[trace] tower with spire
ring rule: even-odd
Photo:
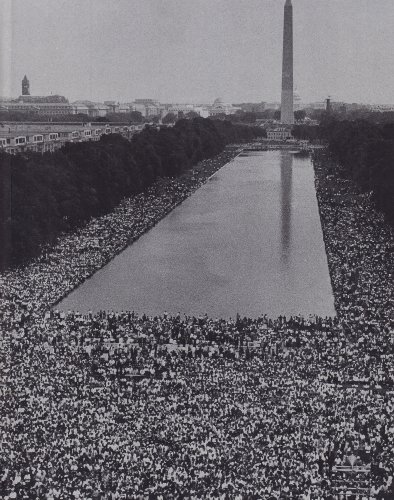
[[[294,124],[293,81],[293,9],[291,0],[286,0],[284,8],[284,19],[283,42],[282,78],[281,109],[281,122],[284,124]]]
[[[25,75],[22,81],[22,96],[29,95],[30,95],[30,87],[29,80],[28,80],[26,75]]]

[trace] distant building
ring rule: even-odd
[[[65,97],[57,94],[53,94],[55,95],[43,96],[39,96],[23,95],[19,96],[18,101],[20,102],[37,104],[42,103],[62,103],[67,104],[70,102]]]
[[[98,117],[102,117],[106,116],[109,111],[109,107],[104,104],[100,103],[95,103],[95,106],[97,110],[97,115]]]
[[[155,99],[135,99],[134,102],[136,104],[141,104],[145,106],[159,106],[159,101],[158,101]]]
[[[392,104],[373,104],[375,105],[371,105],[368,107],[371,111],[380,112],[390,112],[394,111],[394,105]]]
[[[235,107],[239,108],[243,111],[246,112],[259,113],[265,111],[266,107],[266,103],[265,102],[262,102],[258,103],[246,103],[234,104]]]
[[[163,107],[161,115],[162,118],[168,114],[171,113],[177,116],[182,115],[182,114],[186,116],[188,113],[193,112],[203,118],[207,118],[210,116],[210,112],[209,107],[202,105],[186,104],[180,103],[182,104],[166,104],[161,107]]]
[[[99,141],[102,135],[115,134],[119,134],[127,139],[131,139],[134,134],[142,129],[138,126],[116,123],[73,123],[69,122],[63,123],[45,123],[33,122],[27,123],[20,122],[16,123],[10,123],[0,129],[0,149],[12,154],[23,153],[28,151],[32,151],[41,153],[48,152],[52,152],[62,147],[65,143],[74,142]]]
[[[200,117],[204,118],[208,118],[209,116],[209,111],[208,107],[204,106],[194,106],[193,109],[193,111],[197,113]]]
[[[119,103],[117,103],[114,101],[104,101],[104,106],[105,104],[108,108],[108,112],[111,113],[117,113],[119,108]]]
[[[227,115],[236,113],[236,111],[241,110],[241,108],[233,106],[232,104],[224,103],[222,99],[221,98],[217,98],[214,102],[209,111],[210,111],[210,116],[213,116],[223,114]]]
[[[133,102],[130,107],[131,111],[139,112],[144,118],[146,115],[146,108],[145,104]]]
[[[65,115],[72,114],[72,106],[68,103],[59,102],[57,103],[49,103],[51,102],[45,103],[37,103],[32,106],[38,107],[38,114],[41,115],[51,116],[60,115]]]
[[[347,111],[347,104],[343,102],[331,102],[331,107],[333,111],[341,113],[346,113]]]
[[[104,117],[106,116],[110,108],[104,104],[100,103],[96,103],[86,100],[84,101],[76,101],[72,103],[72,114],[85,114],[91,118]]]
[[[25,75],[22,81],[22,95],[30,95],[30,85],[29,80],[28,80],[26,75]]]
[[[279,110],[281,108],[281,104],[278,102],[273,102],[269,103],[266,103],[266,109],[277,110]]]
[[[143,117],[147,118],[152,117],[161,117],[165,108],[157,100],[153,99],[135,99],[130,105],[130,111],[135,111],[141,113]]]
[[[49,116],[60,115],[66,115],[72,113],[72,106],[68,103],[51,103],[39,102],[35,103],[19,101],[12,101],[4,102],[0,103],[0,109],[11,112],[19,112]]]
[[[309,104],[307,107],[312,109],[315,110],[325,110],[326,108],[326,101],[317,101],[319,102],[314,102]]]
[[[25,75],[22,81],[22,95],[17,98],[19,99],[9,99],[0,101],[0,109],[4,111],[15,112],[19,112],[49,116],[72,114],[72,107],[67,99],[63,96],[58,95],[42,96],[34,96],[30,95],[30,86],[29,81]]]
[[[86,103],[85,102],[77,101],[72,103],[72,114],[83,114],[88,115],[89,111],[89,109]]]
[[[128,103],[119,103],[117,112],[120,113],[127,114],[125,113],[129,113],[134,110],[132,110],[132,105]]]
[[[364,110],[368,109],[367,105],[355,103],[348,103],[337,101],[333,101],[330,97],[327,100],[310,103],[307,107],[311,109],[318,110],[323,110],[331,112],[331,111],[336,112],[342,112]]]
[[[162,109],[159,104],[155,105],[151,104],[153,105],[147,105],[145,108],[145,116],[149,118],[150,117],[152,117],[161,116],[162,110]]]
[[[37,115],[39,114],[39,108],[36,106],[29,103],[26,103],[14,101],[4,101],[0,103],[0,111],[17,112]]]
[[[190,104],[172,104],[166,107],[168,108],[166,109],[167,113],[172,113],[176,115],[180,113],[186,114],[191,111],[194,111],[194,106]]]

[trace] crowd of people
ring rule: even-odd
[[[0,319],[2,330],[0,342],[1,401],[0,492],[2,499],[30,499],[229,498],[297,499],[394,498],[394,397],[393,232],[373,208],[367,195],[361,195],[345,179],[327,176],[327,158],[315,159],[317,193],[337,312],[337,318],[236,318],[229,320],[161,315],[157,317],[138,316],[132,312],[106,312],[84,315],[74,312],[62,312],[53,307],[61,298],[151,226],[236,153],[235,149],[200,164],[190,176],[157,184],[146,193],[125,201],[114,213],[91,221],[84,229],[66,237],[25,268],[10,271],[0,276]]]

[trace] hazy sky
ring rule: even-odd
[[[280,100],[283,11],[284,0],[0,0],[2,29],[0,35],[0,95],[19,95],[21,78],[27,73],[33,95],[59,93],[73,100],[79,99],[128,101],[145,97],[156,98],[163,102],[210,102],[219,95],[227,102]],[[335,99],[351,102],[394,103],[394,0],[293,0],[294,18],[294,38],[295,84],[303,101],[321,100],[329,94]]]

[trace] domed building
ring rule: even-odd
[[[226,115],[233,114],[237,111],[241,109],[242,108],[236,107],[235,108],[232,104],[224,103],[222,98],[218,96],[215,100],[209,111],[211,117],[212,116],[224,114]]]
[[[224,105],[223,100],[221,97],[217,97],[219,98],[216,98],[213,104],[213,106],[215,106],[219,107]]]

